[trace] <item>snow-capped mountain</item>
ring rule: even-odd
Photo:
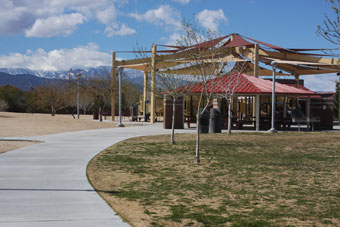
[[[28,75],[33,75],[39,77],[51,79],[68,79],[69,72],[71,72],[71,76],[80,73],[83,75],[88,76],[93,76],[107,74],[111,74],[111,66],[101,66],[99,67],[83,69],[73,69],[70,71],[63,70],[57,71],[53,71],[33,70],[25,68],[0,68],[0,72],[2,72],[13,75],[19,75],[23,74]],[[137,83],[139,83],[143,81],[143,73],[138,71],[133,70],[125,69],[123,73],[123,77],[128,80]]]

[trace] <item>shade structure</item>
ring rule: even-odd
[[[206,91],[209,93],[220,94],[227,93],[232,91],[236,94],[240,95],[263,94],[272,94],[272,81],[263,79],[248,75],[239,73],[235,73],[233,74],[227,74],[217,78],[210,80],[206,85]],[[314,95],[315,93],[309,90],[302,89],[275,82],[275,90],[277,94],[294,95],[300,96],[301,95]],[[186,93],[190,93],[192,94],[197,93],[201,93],[204,85],[202,82],[196,84],[192,86],[188,86],[184,88],[180,88]]]

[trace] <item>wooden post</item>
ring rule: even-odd
[[[296,87],[297,88],[299,88],[299,75],[295,74],[294,77],[295,75]],[[299,99],[300,98],[296,97],[296,107],[299,107]]]
[[[143,98],[144,116],[144,120],[146,123],[147,119],[146,117],[147,111],[147,103],[148,87],[148,72],[145,71],[144,74],[144,89]]]
[[[258,77],[259,60],[259,46],[258,44],[254,44],[254,55],[255,53],[254,58],[254,76],[257,77]]]
[[[116,81],[116,67],[115,69],[116,61],[116,52],[113,52],[112,55],[112,84],[111,101],[111,118],[113,122],[115,119],[115,107],[116,99],[115,101],[116,91],[115,87]]]
[[[299,88],[299,75],[295,74],[297,75],[293,75],[295,76],[296,84],[296,88]]]
[[[154,45],[152,47],[152,53],[151,70],[151,98],[150,96],[151,101],[150,120],[151,123],[155,123],[155,119],[156,97],[156,93],[155,95],[156,89],[156,59],[157,47],[158,46]]]

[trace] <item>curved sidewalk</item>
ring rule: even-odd
[[[164,130],[160,124],[153,125],[121,128],[114,128],[74,132],[35,137],[26,137],[20,139],[30,139],[44,141],[43,143],[33,145],[9,152],[0,155],[0,227],[11,227],[18,226],[22,227],[63,226],[82,227],[129,226],[122,221],[93,189],[87,180],[86,169],[88,162],[98,153],[104,149],[118,142],[132,137],[161,134],[169,134],[171,130]]]

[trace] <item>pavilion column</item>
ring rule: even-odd
[[[295,76],[296,86],[296,88],[299,88],[299,81],[300,83],[299,79],[299,75],[297,74],[293,75]],[[299,99],[300,98],[296,97],[296,107],[299,107]]]
[[[115,86],[116,82],[116,52],[113,52],[112,55],[112,82],[111,87],[112,85],[111,98],[111,118],[113,122],[115,119],[115,114],[116,92]]]
[[[256,95],[256,99],[255,97],[256,103],[256,112],[255,110],[256,116],[256,131],[259,131],[260,121],[260,95]]]
[[[157,47],[158,46],[154,45],[152,47],[152,52],[151,71],[151,88],[150,97],[151,101],[150,120],[151,123],[155,123],[155,119],[156,99],[156,93],[155,95],[156,89],[156,59]]]
[[[145,71],[144,74],[144,88],[143,97],[144,113],[144,120],[146,123],[147,119],[146,117],[147,111],[147,103],[148,87],[148,72]]]
[[[310,96],[308,96],[307,99],[306,108],[307,122],[307,127],[309,130],[310,126]]]
[[[284,110],[283,115],[284,120],[287,116],[287,96],[284,96],[284,101],[283,112]]]
[[[256,42],[256,44],[254,44],[254,75],[256,78],[260,75],[258,75],[259,63],[259,46]],[[257,101],[257,96],[255,96],[254,99],[255,99],[253,103],[253,109],[254,117],[257,117],[256,105]]]
[[[295,74],[294,77],[295,75],[296,87],[297,88],[299,88],[299,75]]]

